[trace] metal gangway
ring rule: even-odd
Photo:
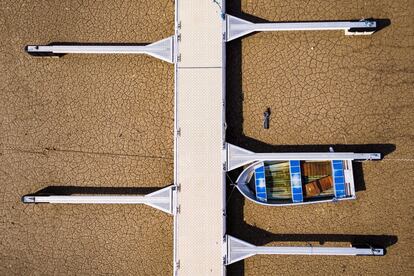
[[[175,80],[174,164],[174,185],[144,196],[126,195],[31,195],[22,197],[24,203],[82,204],[145,204],[163,211],[174,216],[174,247],[173,262],[175,275],[225,275],[227,265],[257,254],[332,255],[366,255],[379,256],[385,254],[382,248],[330,247],[281,247],[255,246],[226,234],[226,172],[258,160],[267,160],[328,159],[367,160],[380,159],[380,153],[342,153],[338,152],[308,153],[256,153],[225,142],[225,71],[226,43],[251,33],[265,31],[345,31],[346,35],[356,34],[369,35],[376,30],[376,20],[304,22],[253,23],[225,13],[225,0],[210,1],[202,0],[176,0],[175,31],[174,36],[146,45],[60,45],[56,44],[44,45],[31,45],[26,47],[27,53],[40,56],[74,54],[146,54],[174,64]]]

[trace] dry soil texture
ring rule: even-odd
[[[174,34],[174,1],[0,1],[0,275],[172,275],[172,218],[149,207],[137,206],[94,206],[22,205],[20,197],[49,186],[114,187],[162,187],[173,181],[173,66],[146,56],[93,56],[69,55],[59,59],[36,59],[25,54],[24,45],[57,42],[152,42]],[[321,241],[372,241],[388,247],[386,257],[340,257],[258,256],[229,267],[230,274],[261,275],[328,275],[338,273],[350,275],[380,274],[413,275],[413,250],[414,106],[414,1],[269,1],[239,1],[227,1],[231,13],[259,21],[359,19],[365,17],[389,19],[392,24],[372,36],[348,37],[339,32],[260,33],[229,44],[228,103],[228,136],[230,142],[256,150],[326,150],[330,144],[341,150],[379,151],[386,154],[384,161],[356,164],[359,200],[337,204],[325,204],[291,208],[265,208],[243,200],[235,190],[229,201],[229,233],[256,244],[303,243]],[[261,118],[267,106],[272,110],[270,130],[263,130]]]
[[[174,6],[172,1],[2,1],[0,13],[0,92],[0,114],[1,118],[0,139],[1,218],[0,227],[0,275],[172,275],[172,217],[149,207],[137,206],[57,206],[47,205],[27,206],[19,202],[22,195],[50,186],[119,187],[158,187],[168,185],[173,179],[173,65],[145,56],[122,56],[72,55],[57,59],[45,59],[33,58],[24,52],[25,45],[55,42],[152,42],[174,34]]]
[[[327,150],[329,145],[340,144],[334,148],[344,150],[377,151],[387,154],[382,161],[356,164],[358,188],[357,201],[290,208],[269,208],[260,206],[248,201],[239,204],[240,197],[230,200],[230,206],[241,205],[229,211],[229,232],[256,244],[271,243],[276,240],[296,240],[299,245],[320,240],[369,242],[388,247],[387,255],[381,258],[363,257],[336,257],[258,256],[247,259],[244,264],[245,275],[332,275],[337,274],[360,275],[413,275],[414,252],[413,247],[414,135],[414,1],[288,1],[243,1],[228,8],[234,13],[244,13],[258,18],[252,20],[284,21],[321,20],[372,18],[389,19],[392,24],[372,36],[345,36],[340,32],[320,32],[260,33],[245,38],[238,44],[233,44],[234,52],[229,53],[233,71],[229,77],[228,106],[229,141],[256,150]],[[269,131],[262,128],[263,113],[269,106],[272,112]],[[229,268],[237,276],[244,266],[239,264]],[[243,120],[237,121],[239,111],[243,113]],[[305,145],[297,147],[288,145]]]

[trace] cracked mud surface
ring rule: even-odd
[[[362,164],[362,177],[357,177],[357,200],[333,204],[320,204],[288,208],[265,208],[247,200],[242,203],[236,191],[229,203],[231,209],[228,228],[230,233],[254,244],[286,244],[274,241],[296,241],[287,244],[304,246],[321,239],[331,240],[336,243],[344,241],[368,241],[384,246],[391,244],[387,249],[387,255],[383,257],[255,256],[229,268],[230,275],[238,275],[244,269],[246,275],[331,275],[335,274],[358,275],[412,275],[414,271],[413,236],[414,146],[414,84],[414,43],[413,30],[414,6],[412,1],[299,1],[244,1],[229,7],[230,13],[242,12],[268,21],[293,21],[373,18],[390,19],[392,24],[372,36],[345,36],[340,32],[300,32],[260,33],[244,38],[240,44],[233,44],[234,52],[228,53],[234,64],[228,86],[235,99],[228,95],[228,141],[258,151],[293,149],[295,145],[304,145],[295,149],[316,150],[327,150],[330,144],[339,149],[378,151],[387,154],[381,162],[366,162]],[[263,113],[269,106],[272,112],[269,131],[262,128]],[[351,235],[378,235],[383,237],[356,237]],[[364,145],[368,146],[335,146],[335,144]],[[241,48],[241,62],[234,62],[240,56],[237,48]],[[361,175],[360,164],[356,164],[357,174]],[[237,112],[243,112],[243,122],[238,116]],[[268,145],[283,145],[274,147]]]
[[[172,217],[152,208],[143,206],[43,205],[31,206],[20,203],[21,195],[35,192],[48,186],[119,187],[163,187],[173,182],[173,65],[146,56],[70,55],[58,59],[50,58],[43,59],[31,57],[24,52],[24,46],[30,44],[46,44],[52,42],[121,42],[136,43],[157,41],[174,33],[173,20],[174,9],[172,1],[152,3],[146,1],[86,2],[69,1],[15,2],[1,3],[0,100],[1,132],[0,137],[1,220],[0,275],[172,275]]]
[[[0,275],[103,275],[172,275],[172,217],[149,207],[131,206],[22,205],[20,196],[51,186],[114,187],[162,187],[173,181],[173,66],[146,56],[117,56],[69,55],[59,59],[36,59],[24,53],[24,45],[57,42],[153,42],[173,34],[174,1],[115,1],[111,3],[63,1],[0,1],[0,8],[0,241]],[[357,19],[364,17],[389,18],[392,24],[372,36],[346,37],[341,32],[259,33],[229,45],[231,67],[228,88],[228,141],[255,150],[288,149],[295,145],[320,145],[319,150],[335,144],[369,145],[368,150],[388,153],[383,161],[358,164],[362,169],[364,185],[360,185],[356,201],[289,208],[265,208],[243,200],[235,190],[229,203],[229,233],[255,244],[282,244],[274,241],[301,240],[290,244],[304,245],[319,238],[308,239],[293,234],[319,234],[336,242],[350,239],[349,235],[384,235],[379,244],[392,244],[383,258],[361,257],[256,256],[229,268],[229,274],[238,276],[243,269],[245,275],[304,274],[322,275],[340,273],[349,275],[376,274],[413,275],[413,226],[414,132],[413,119],[414,103],[413,32],[414,4],[409,1],[335,1],[331,2],[275,1],[228,1],[229,12],[236,15],[239,11],[270,21]],[[269,131],[262,128],[262,113],[269,106],[272,111]],[[274,147],[270,145],[289,145],[289,147]],[[351,150],[367,147],[355,146]]]

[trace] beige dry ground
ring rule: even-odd
[[[172,218],[146,206],[92,206],[22,205],[20,197],[48,186],[117,187],[161,187],[173,181],[173,66],[145,56],[68,56],[58,59],[36,59],[24,53],[24,45],[54,42],[152,42],[173,34],[174,1],[2,1],[0,9],[0,275],[172,275]],[[306,145],[302,149],[324,149],[333,144],[368,145],[336,148],[375,150],[387,153],[383,161],[361,164],[365,185],[359,185],[358,200],[339,204],[327,204],[290,208],[266,208],[242,200],[235,190],[229,202],[229,233],[257,244],[277,244],[276,240],[297,240],[297,245],[322,239],[335,241],[370,240],[389,246],[385,257],[328,257],[258,256],[229,268],[230,274],[237,275],[243,270],[246,275],[328,275],[336,273],[351,275],[379,274],[412,275],[414,258],[413,248],[414,108],[414,2],[410,1],[287,1],[233,1],[227,5],[233,14],[242,12],[267,20],[355,19],[365,17],[391,19],[391,25],[370,37],[346,37],[340,32],[291,33],[257,33],[229,46],[229,60],[228,135],[231,142],[257,150],[287,149],[271,145]],[[262,130],[262,113],[267,106],[272,109],[270,130]]]
[[[173,34],[174,5],[171,0],[152,3],[145,1],[7,1],[2,1],[0,19],[1,55],[0,96],[1,135],[0,164],[1,172],[0,275],[94,275],[172,275],[172,217],[148,207],[138,206],[26,206],[19,202],[19,197],[51,185],[60,186],[72,185],[90,187],[159,187],[172,183],[173,176],[173,66],[146,56],[69,56],[58,59],[40,59],[31,57],[24,52],[24,45],[54,42],[152,42]]]

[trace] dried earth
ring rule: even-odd
[[[24,52],[24,45],[57,42],[152,42],[174,34],[174,1],[138,1],[95,1],[0,1],[0,275],[172,275],[172,217],[146,206],[22,205],[20,196],[51,186],[63,186],[78,192],[70,186],[90,187],[102,192],[120,191],[135,192],[134,187],[148,188],[165,186],[173,181],[173,66],[146,56],[119,56],[69,55],[62,58],[33,58]],[[347,242],[370,242],[388,248],[386,257],[256,256],[229,267],[229,275],[307,275],[327,275],[340,273],[347,275],[412,275],[414,271],[413,234],[414,120],[414,2],[410,1],[287,1],[239,1],[227,1],[229,13],[254,20],[284,21],[354,19],[369,17],[391,20],[391,24],[372,36],[345,36],[340,32],[259,33],[228,44],[228,141],[256,151],[279,150],[327,150],[332,144],[336,150],[377,151],[386,155],[382,161],[355,164],[358,187],[357,201],[288,208],[265,208],[246,201],[235,190],[229,200],[228,233],[255,244],[332,244]],[[270,106],[272,112],[269,131],[262,128],[262,113]]]

